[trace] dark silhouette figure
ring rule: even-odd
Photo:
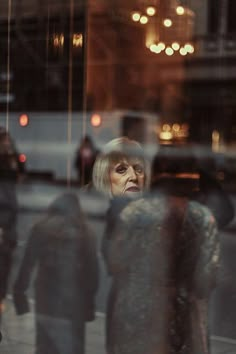
[[[98,264],[94,240],[88,229],[84,216],[81,210],[77,196],[73,194],[65,194],[60,197],[50,206],[46,215],[33,227],[32,232],[28,240],[24,256],[14,287],[14,301],[17,314],[23,314],[29,310],[26,293],[29,285],[33,270],[37,267],[35,283],[36,340],[36,354],[84,354],[85,322],[94,320],[94,304],[95,296],[98,285]]]
[[[87,135],[85,135],[81,142],[81,143],[77,151],[75,161],[75,167],[77,171],[78,179],[81,187],[82,186],[90,183],[92,179],[92,175],[93,167],[98,151],[95,147],[93,143],[91,138]]]
[[[2,126],[0,129],[0,317],[1,319],[2,303],[7,293],[8,279],[10,274],[13,252],[16,246],[17,240],[17,233],[16,228],[18,208],[16,194],[16,184],[19,172],[19,169],[17,157],[13,143],[9,134]]]
[[[184,148],[172,147],[161,147],[154,158],[152,163],[151,180],[151,190],[162,191],[168,194],[182,197],[186,197],[192,200],[196,200],[202,204],[206,205],[211,211],[216,219],[218,228],[221,229],[227,225],[233,220],[234,214],[234,207],[229,197],[213,174],[214,174],[215,167],[212,158],[208,163],[208,168],[192,154],[186,146],[185,151],[180,151]]]

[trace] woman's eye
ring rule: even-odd
[[[117,166],[115,170],[116,172],[121,174],[126,172],[127,168],[128,167],[124,165],[120,165],[118,166]]]
[[[136,172],[136,173],[141,174],[144,172],[144,169],[142,165],[136,165],[135,164],[134,169]]]

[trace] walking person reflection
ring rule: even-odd
[[[18,160],[18,155],[12,139],[9,133],[2,127],[0,127],[0,322],[4,308],[4,301],[6,297],[13,256],[17,243],[18,234],[17,233],[17,227],[18,207],[16,191],[16,186],[21,171]]]
[[[85,135],[81,142],[81,143],[76,153],[75,162],[75,167],[77,171],[78,180],[81,186],[88,185],[86,184],[91,183],[93,167],[98,151],[95,146],[93,142],[91,137],[87,135]]]
[[[14,301],[17,314],[23,314],[29,310],[26,292],[28,288],[33,270],[38,266],[36,274],[35,287],[36,337],[36,354],[84,354],[85,322],[94,320],[94,300],[98,284],[98,264],[95,244],[89,231],[77,197],[76,195],[68,193],[57,198],[49,208],[47,213],[33,228],[27,244],[24,256],[14,287]]]
[[[100,158],[100,175],[94,171],[94,185],[102,191],[106,191],[112,200],[108,216],[108,222],[103,244],[103,251],[108,270],[112,277],[112,285],[108,300],[107,315],[107,354],[200,354],[209,353],[209,341],[207,323],[208,301],[215,284],[217,271],[219,263],[219,245],[215,220],[210,211],[205,207],[196,202],[160,193],[149,195],[143,194],[148,174],[147,166],[144,158],[140,159],[140,149],[135,145],[136,149],[127,149],[126,139],[120,139],[118,145],[114,141],[105,149],[105,153]],[[134,176],[134,150],[136,150],[136,159],[142,161],[142,174]],[[139,187],[136,194],[126,193],[127,186],[134,179]],[[121,170],[119,179],[119,166],[126,161],[127,169]],[[130,170],[130,175],[124,181],[123,176]],[[95,179],[99,175],[100,183]],[[129,154],[132,150],[132,160]]]

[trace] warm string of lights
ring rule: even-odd
[[[131,11],[131,18],[134,22],[153,27],[153,23],[156,22],[155,27],[156,34],[155,39],[148,39],[146,45],[152,53],[159,54],[164,52],[167,56],[171,56],[177,53],[182,56],[189,54],[193,54],[195,49],[194,46],[188,38],[191,31],[187,30],[187,32],[185,26],[190,27],[193,22],[194,12],[188,8],[181,5],[176,5],[172,14],[165,16],[161,16],[156,6],[148,6],[141,11]],[[167,40],[162,39],[161,33],[163,33],[164,28],[167,32],[169,28],[170,29],[175,30],[178,35],[172,40],[169,39]],[[182,28],[180,25],[180,21],[181,17],[183,23]],[[180,26],[177,28],[173,27],[176,25]],[[183,33],[179,34],[180,30],[181,29]],[[168,37],[172,37],[170,33]]]

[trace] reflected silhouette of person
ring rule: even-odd
[[[76,153],[75,162],[75,167],[77,171],[78,178],[80,185],[81,187],[90,183],[92,179],[92,173],[93,167],[98,151],[95,147],[91,138],[87,135],[85,135],[82,140],[80,145]]]
[[[34,268],[36,269],[35,288],[36,338],[36,354],[84,354],[85,322],[94,320],[94,302],[98,284],[98,263],[96,253],[96,247],[87,225],[77,197],[76,195],[67,193],[56,199],[49,208],[47,214],[38,222],[34,225],[28,240],[24,256],[14,286],[14,302],[17,314],[24,314],[29,310],[27,292]]]
[[[182,152],[183,148],[177,147],[170,147],[162,146],[155,156],[152,163],[151,182],[150,190],[161,190],[167,194],[186,197],[192,200],[195,200],[208,207],[213,214],[216,220],[218,228],[221,229],[228,225],[233,220],[234,214],[234,209],[233,204],[229,197],[222,187],[217,179],[213,176],[214,166],[211,166],[208,162],[208,168],[201,166],[201,162],[187,148]]]
[[[13,253],[17,243],[17,225],[18,205],[16,195],[16,185],[19,172],[19,168],[17,156],[14,145],[9,133],[4,128],[0,127],[0,319],[3,308],[3,302],[7,293],[8,281],[10,273]]]
[[[107,319],[107,353],[112,354],[151,354],[155,353],[170,354],[205,354],[209,352],[208,317],[208,303],[211,293],[215,286],[219,264],[219,244],[217,228],[214,217],[207,207],[203,206],[197,202],[163,193],[144,194],[148,172],[144,159],[140,159],[140,152],[137,146],[134,154],[134,149],[124,148],[125,141],[112,141],[95,163],[94,184],[97,189],[111,197],[111,205],[109,210],[106,230],[103,242],[103,252],[108,271],[112,278],[111,290],[108,298]]]

